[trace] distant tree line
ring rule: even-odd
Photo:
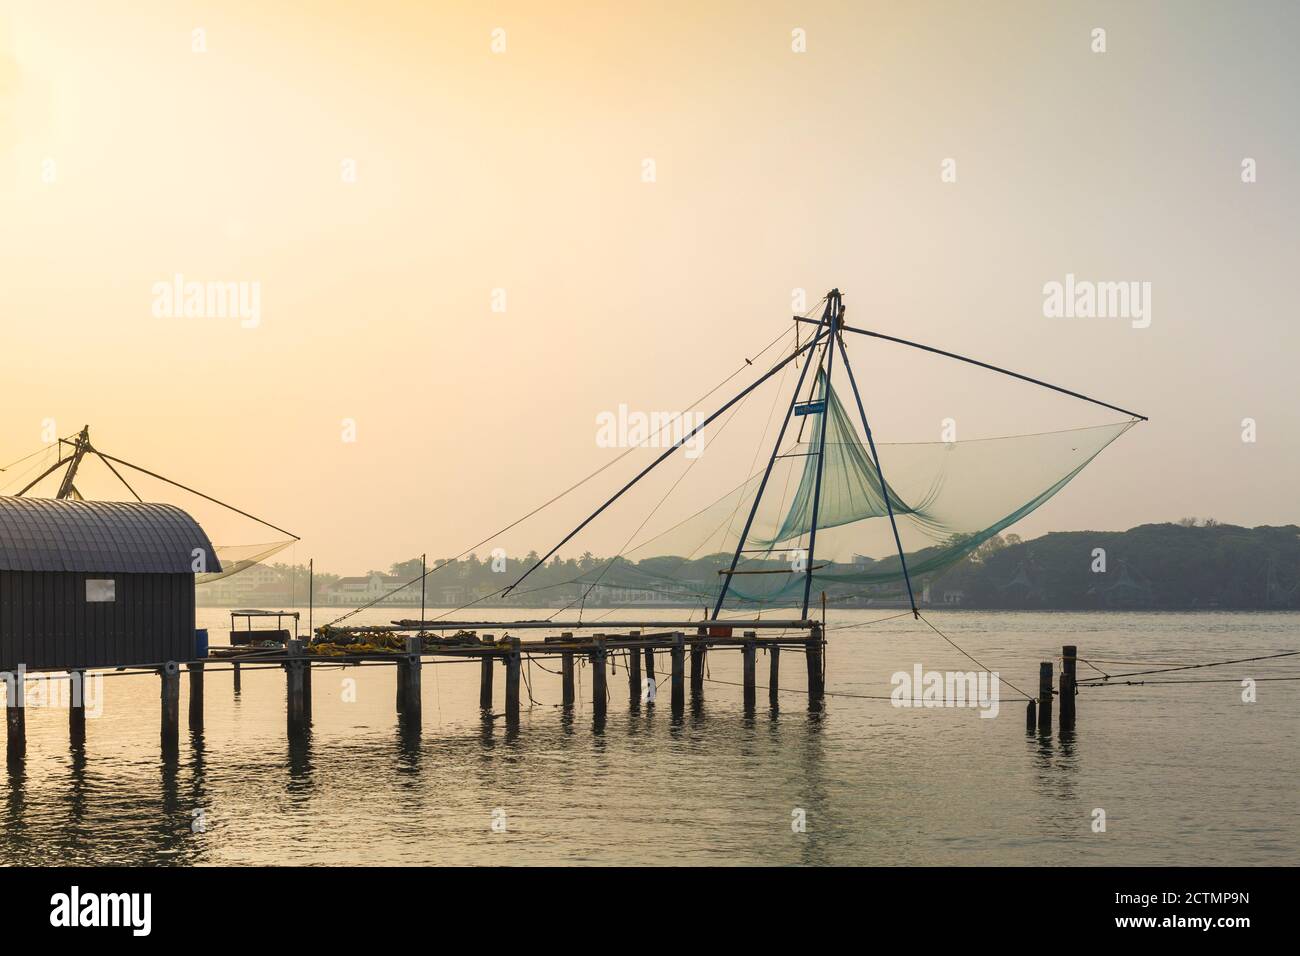
[[[928,605],[994,609],[1300,609],[1300,527],[1293,525],[1249,528],[1187,518],[1175,523],[1142,525],[1123,532],[1055,532],[1027,541],[1014,534],[991,537],[951,567],[913,582],[920,597],[928,593]],[[538,568],[506,599],[498,594],[540,560],[535,550],[522,557],[470,555],[458,560],[432,559],[426,586],[431,607],[440,603],[445,589],[454,589],[458,602],[529,605],[584,596],[594,605],[617,599],[613,589],[644,589],[676,605],[697,606],[716,589],[718,563],[725,565],[730,555],[708,555],[689,559],[667,556],[639,560],[599,558],[589,552],[575,558],[555,557]],[[884,605],[906,601],[895,556],[853,564],[818,563],[828,576],[870,569],[877,583],[826,580],[823,588],[831,605]],[[295,594],[306,595],[308,573],[305,565],[271,564]],[[393,563],[384,573],[405,583],[420,576],[419,557]],[[318,596],[339,579],[339,575],[316,570],[315,589]],[[419,604],[418,584],[402,597]],[[908,556],[919,564],[928,551]]]
[[[1123,532],[1055,532],[1026,542],[1011,537],[991,540],[931,583],[932,603],[940,603],[944,596],[966,607],[1066,609],[1117,608],[1190,609],[1300,609],[1300,527],[1293,525],[1249,528],[1187,518],[1175,523],[1145,524]]]

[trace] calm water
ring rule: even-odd
[[[394,669],[374,667],[316,671],[311,740],[291,748],[285,732],[284,677],[278,670],[246,672],[237,697],[228,670],[206,677],[206,731],[196,739],[185,728],[187,680],[183,678],[180,758],[170,767],[159,758],[157,677],[107,677],[102,717],[89,720],[84,752],[70,751],[65,710],[29,708],[27,760],[0,783],[0,861],[10,864],[863,864],[1294,864],[1300,861],[1300,772],[1297,767],[1300,682],[1260,682],[1258,703],[1244,704],[1237,683],[1083,690],[1073,739],[1025,735],[1023,702],[1004,684],[1000,717],[982,720],[974,709],[896,709],[888,701],[829,696],[821,716],[810,716],[800,693],[784,694],[782,710],[743,716],[739,687],[709,682],[703,712],[673,723],[664,693],[651,713],[629,713],[623,667],[609,679],[613,698],[604,732],[592,731],[589,673],[581,672],[584,700],[571,719],[558,709],[559,679],[534,663],[518,735],[479,717],[477,665],[425,666],[422,738],[402,737],[394,719]],[[935,612],[930,618],[970,652],[1026,691],[1036,687],[1037,662],[1076,642],[1085,658],[1205,662],[1300,648],[1300,614],[1070,614]],[[904,619],[858,627],[889,612],[851,611],[832,616],[826,681],[829,692],[887,696],[895,670],[968,670],[972,665],[923,625]],[[1192,678],[1300,675],[1300,658],[1188,672]],[[709,675],[716,681],[739,681],[739,654],[711,654]],[[803,689],[803,658],[785,654],[782,686]],[[200,623],[223,635],[229,620],[220,610],[200,609]],[[1092,833],[1093,808],[1106,810],[1107,833]],[[356,679],[356,702],[342,701],[343,678]],[[408,612],[377,611],[357,619],[377,623]],[[806,811],[807,832],[791,832],[795,808]],[[193,810],[202,808],[207,832],[191,832]],[[504,812],[506,832],[492,831],[496,810]]]

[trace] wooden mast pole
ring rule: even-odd
[[[838,289],[833,289],[828,295],[829,331],[824,353],[826,385],[822,392],[821,426],[817,454],[818,458],[810,523],[806,574],[801,616],[807,620],[813,577],[816,538],[824,464],[825,445],[831,389],[831,375],[833,367],[834,351],[842,311],[841,296]]]
[[[713,610],[712,619],[717,620],[720,614],[740,557],[748,538],[758,508],[761,501],[776,460],[781,450],[781,445],[798,401],[799,394],[810,366],[812,354],[810,351],[795,387],[791,400],[768,462],[737,544],[729,569],[723,575],[720,591]],[[829,319],[831,305],[828,299],[827,305],[823,312],[822,320],[823,324]],[[820,326],[808,344],[815,344],[823,333]]]
[[[56,496],[59,499],[65,499],[75,492],[73,482],[79,465],[90,445],[88,434],[88,425],[85,425],[74,442],[74,450]]]

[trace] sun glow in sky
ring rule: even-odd
[[[1017,531],[1112,529],[1194,515],[1249,525],[1295,523],[1300,417],[1295,396],[1298,151],[1294,5],[1255,4],[1248,22],[1218,3],[1036,4],[888,3],[99,3],[11,0],[0,8],[0,465],[39,447],[47,419],[65,436],[89,422],[97,445],[258,513],[304,537],[296,557],[355,573],[417,554],[455,555],[616,455],[595,442],[597,416],[619,407],[681,410],[787,328],[793,289],[845,291],[849,322],[949,348],[1089,393],[1151,416]],[[849,343],[884,441],[936,441],[943,417],[955,416],[970,437],[1115,420],[1027,388],[1016,390],[875,344]],[[1044,316],[1043,285],[1066,277],[1151,283],[1151,323]],[[179,274],[192,281],[258,284],[259,318],[158,316],[155,288]],[[512,552],[548,548],[575,511],[503,541]],[[108,474],[87,472],[85,494],[122,495]],[[624,543],[611,529],[580,547],[606,554]],[[1258,441],[1242,442],[1244,418],[1257,421]],[[1257,161],[1257,182],[1241,181],[1246,157]],[[1091,50],[1094,28],[1106,29],[1107,51]],[[794,29],[806,31],[807,52],[792,51]]]

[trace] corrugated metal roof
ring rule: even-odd
[[[0,496],[0,570],[17,571],[115,572],[134,573],[193,573],[194,549],[203,549],[208,573],[222,570],[210,539],[194,519],[178,507],[160,503],[82,501]]]

